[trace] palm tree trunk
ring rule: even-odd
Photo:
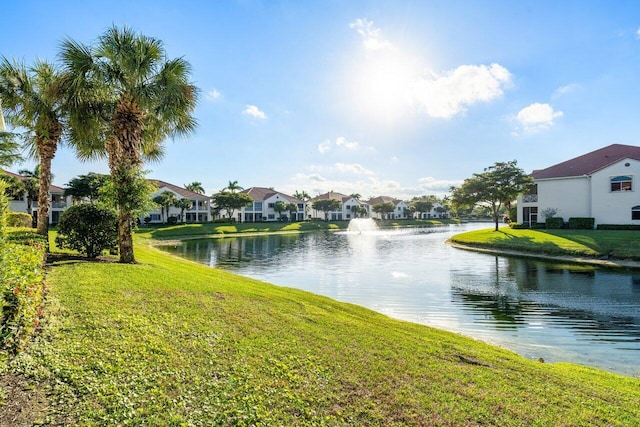
[[[62,132],[62,126],[57,122],[53,122],[48,128],[49,134],[47,139],[43,138],[37,137],[38,154],[40,159],[40,170],[38,200],[37,227],[37,233],[46,237],[48,243],[49,214],[50,206],[49,192],[51,183],[51,164],[57,149],[57,142]]]
[[[119,212],[119,218],[118,227],[120,262],[123,263],[135,263],[132,235],[132,216],[130,212],[125,212],[122,208]]]

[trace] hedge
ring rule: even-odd
[[[547,218],[545,222],[545,225],[547,229],[562,229],[564,225],[564,221],[562,217],[550,217],[552,218]]]
[[[600,230],[640,230],[640,225],[636,224],[598,224],[597,229]]]
[[[33,217],[27,213],[12,212],[7,215],[7,226],[12,227],[26,227],[31,228],[33,224]]]
[[[568,220],[570,230],[571,229],[594,229],[595,223],[595,218],[589,217],[573,217]]]

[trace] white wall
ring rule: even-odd
[[[593,194],[592,207],[593,216],[596,220],[596,224],[640,224],[640,220],[631,220],[631,208],[640,204],[640,162],[632,159],[624,159],[608,167],[596,172],[592,176],[592,190]],[[610,179],[614,177],[623,175],[632,177],[632,187],[631,191],[611,191]]]
[[[546,219],[542,213],[545,209],[550,208],[557,209],[556,217],[562,217],[566,222],[571,217],[589,217],[593,216],[591,211],[590,190],[590,180],[587,176],[577,178],[564,178],[535,181],[538,185],[538,221],[543,223]],[[529,204],[528,206],[532,206],[536,204]]]

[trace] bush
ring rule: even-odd
[[[5,241],[12,243],[34,246],[43,245],[45,248],[48,242],[48,238],[37,233],[33,228],[29,227],[21,227],[19,228],[13,228],[5,231]]]
[[[5,243],[0,256],[0,283],[1,297],[0,348],[14,354],[23,349],[34,331],[38,327],[43,299],[44,278],[43,267],[46,250],[43,244],[28,245]]]
[[[537,223],[532,223],[530,227],[532,229],[546,229],[546,223],[536,222]]]
[[[56,238],[56,244],[61,248],[67,248],[74,249],[85,255],[89,258],[94,258],[101,254],[103,250],[115,248],[117,244],[118,228],[118,219],[116,213],[112,210],[93,204],[79,204],[72,206],[64,212],[58,225],[58,234]]]
[[[33,217],[27,213],[10,212],[7,217],[7,226],[12,227],[20,227],[31,228],[33,224]]]
[[[573,217],[568,220],[570,230],[571,229],[594,229],[595,223],[595,219],[588,217]]]
[[[640,225],[634,224],[598,224],[597,229],[600,230],[629,230],[627,231],[636,230],[640,230]]]
[[[547,229],[562,229],[564,225],[564,221],[562,217],[551,217],[546,219],[545,224]]]
[[[526,224],[514,222],[510,222],[509,225],[510,228],[515,229],[527,229],[530,227]]]
[[[171,225],[173,225],[177,224],[178,220],[178,218],[174,216],[167,218],[167,223]]]

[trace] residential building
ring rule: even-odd
[[[618,144],[614,144],[540,170],[535,170],[530,174],[534,179],[534,184],[527,193],[518,198],[518,222],[529,224],[545,221],[546,216],[552,209],[557,217],[561,217],[566,221],[572,217],[591,217],[595,219],[595,224],[640,224],[640,197],[638,197],[640,173],[640,147]]]
[[[183,220],[187,223],[198,223],[209,222],[212,220],[211,209],[211,198],[205,195],[197,193],[161,180],[149,180],[159,188],[150,196],[153,198],[167,191],[174,193],[177,199],[186,198],[192,202],[192,208],[184,211],[184,219],[180,218],[181,210],[175,206],[171,206],[167,217],[177,217],[179,222]],[[158,224],[168,220],[168,218],[163,219],[161,207],[149,212],[141,217],[139,221],[144,222],[144,217],[150,217],[150,224]]]
[[[50,202],[49,215],[49,224],[58,224],[61,215],[71,203],[71,197],[65,197],[63,188],[50,184],[48,197]],[[31,201],[31,212],[29,212],[27,194],[25,192],[10,197],[10,211],[28,213],[33,217],[35,222],[37,218],[38,202],[37,197]],[[24,176],[7,171],[2,171],[6,174],[19,180],[25,179]]]
[[[334,211],[328,212],[328,219],[334,221],[349,220],[353,218],[364,217],[370,216],[370,207],[368,204],[357,199],[352,196],[332,191],[319,195],[312,199],[312,202],[331,199],[338,200],[340,203],[340,207]],[[311,218],[325,220],[325,212],[311,208]]]
[[[259,222],[282,221],[304,221],[306,216],[307,202],[275,190],[271,188],[259,187],[251,187],[241,192],[247,194],[254,200],[252,204],[243,208],[237,213],[237,222]],[[297,206],[297,211],[293,212],[286,211],[278,212],[275,210],[277,202],[282,202],[288,205],[292,203]]]
[[[369,200],[367,203],[371,206],[372,210],[371,216],[378,219],[405,219],[409,218],[407,211],[408,205],[405,201],[391,197],[387,196],[379,196]],[[393,211],[384,215],[377,213],[373,212],[373,206],[383,203],[391,203],[394,207]]]

